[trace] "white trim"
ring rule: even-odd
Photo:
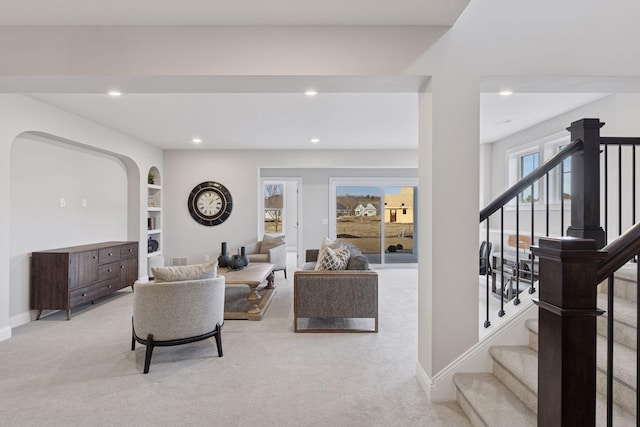
[[[492,372],[492,362],[489,352],[489,347],[497,345],[528,345],[528,332],[524,324],[527,319],[537,316],[537,307],[531,300],[530,296],[523,291],[521,298],[523,307],[516,313],[507,317],[503,317],[504,322],[499,325],[492,325],[493,330],[483,339],[457,358],[430,380],[424,371],[417,370],[418,380],[431,402],[441,402],[452,401],[456,399],[455,386],[453,382],[453,375],[458,372]]]
[[[16,328],[17,327],[31,322],[31,311],[27,311],[20,314],[13,316],[9,318],[9,324],[12,328]]]
[[[12,329],[10,326],[6,326],[2,328],[0,328],[0,341],[3,341],[8,339],[12,337]]]

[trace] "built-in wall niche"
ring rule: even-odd
[[[162,254],[162,185],[161,176],[158,168],[154,166],[149,169],[148,176],[147,224],[148,236],[148,257],[163,255]]]

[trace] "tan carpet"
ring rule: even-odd
[[[15,329],[13,338],[0,343],[0,426],[187,426],[196,425],[221,426],[468,426],[457,404],[429,404],[415,377],[417,347],[416,330],[417,271],[409,269],[380,270],[380,332],[376,334],[296,334],[292,332],[292,279],[294,270],[291,266],[288,281],[278,272],[276,282],[279,288],[263,321],[227,320],[222,335],[225,356],[218,359],[214,342],[208,341],[155,350],[149,375],[142,375],[145,346],[138,345],[136,351],[131,351],[131,290],[123,290],[93,306],[75,310],[72,321],[64,321],[64,313],[57,313]]]

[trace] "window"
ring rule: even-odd
[[[418,257],[416,236],[417,226],[417,178],[332,178],[330,181],[331,189],[335,202],[330,206],[334,221],[331,225],[330,234],[354,244],[370,262],[375,264],[416,263]]]
[[[558,182],[558,201],[571,199],[571,159],[570,157],[564,160],[561,167],[557,168],[559,177]],[[558,148],[560,152],[565,146],[560,146]]]
[[[264,182],[263,190],[264,198],[264,228],[263,230],[265,234],[279,234],[283,233],[284,215],[283,216],[284,196],[284,183],[272,182]]]
[[[528,154],[520,157],[520,167],[519,180],[526,176],[533,171],[538,168],[539,164],[539,153],[534,153]],[[533,195],[531,194],[532,190],[531,186],[521,192],[521,202],[531,202],[532,196],[535,202],[539,200],[539,182],[533,183]]]

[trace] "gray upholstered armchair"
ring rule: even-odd
[[[274,271],[284,270],[285,279],[287,276],[286,268],[287,248],[286,241],[284,240],[284,236],[273,236],[265,235],[262,241],[260,241],[245,245],[245,250],[250,262],[261,262],[275,264]]]
[[[219,358],[223,356],[221,338],[221,332],[224,322],[225,282],[224,276],[212,278],[171,282],[135,282],[134,293],[132,341],[132,350],[135,350],[136,341],[147,346],[143,373],[148,373],[153,350],[155,346],[169,346],[190,343],[215,336]]]

